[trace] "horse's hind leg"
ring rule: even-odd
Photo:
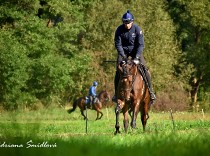
[[[146,118],[146,114],[142,113],[144,114],[141,114],[141,120],[143,128],[144,133],[145,132],[146,122],[147,122]]]
[[[97,111],[97,115],[96,120],[98,120],[102,118],[103,114],[101,111]],[[100,116],[99,118],[99,114],[101,114]]]
[[[100,111],[99,113],[102,115],[98,118],[101,119],[103,117],[103,113]]]
[[[149,118],[149,114],[147,112],[147,116],[146,120],[150,119]]]
[[[96,111],[97,111],[97,115],[96,120],[98,120],[102,118],[103,114],[98,107],[95,107]],[[99,116],[100,113],[100,118]]]
[[[96,120],[97,120],[101,119],[101,115],[99,118],[100,111],[96,110],[97,111],[97,115]]]
[[[146,128],[147,121],[149,118],[148,112],[141,112],[141,120],[143,128],[144,133],[145,132],[145,128]]]
[[[84,110],[81,110],[81,114],[84,118],[84,120],[87,118],[84,114]]]

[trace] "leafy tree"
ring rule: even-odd
[[[204,87],[204,91],[208,92],[209,81],[210,71],[209,73],[210,63],[209,61],[210,57],[209,51],[210,49],[209,39],[210,33],[210,16],[209,18],[210,5],[208,0],[199,1],[193,0],[188,1],[184,0],[174,1],[168,0],[169,4],[169,10],[174,21],[177,25],[177,37],[180,41],[182,45],[183,57],[180,61],[180,65],[179,72],[181,75],[185,75],[182,73],[186,73],[186,66],[190,67],[191,69],[188,75],[189,75],[186,83],[189,83],[192,87],[191,91],[191,95],[193,102],[197,102],[197,95],[200,86]]]
[[[11,1],[11,3],[1,1],[1,12],[0,16],[1,26],[1,43],[1,52],[0,56],[1,72],[1,80],[0,84],[1,88],[1,94],[0,101],[6,108],[10,109],[19,108],[23,103],[23,106],[28,106],[39,100],[47,104],[56,96],[61,100],[70,94],[76,95],[75,92],[79,92],[83,90],[80,83],[85,80],[88,64],[90,57],[82,51],[81,47],[78,43],[78,35],[80,31],[84,30],[82,20],[83,22],[83,14],[79,14],[80,7],[78,4],[70,3],[61,3],[54,0],[39,1],[37,0],[30,1],[26,0],[20,0],[16,1]],[[68,11],[72,11],[71,15]],[[80,77],[75,76],[76,74]]]
[[[4,106],[9,109],[17,108],[18,107],[17,103],[24,103],[23,99],[28,97],[28,93],[23,91],[26,86],[27,88],[26,83],[29,77],[29,75],[27,71],[28,70],[29,62],[30,62],[26,55],[27,52],[25,47],[16,41],[16,38],[11,35],[10,33],[6,32],[1,32],[1,35],[3,39],[0,40],[0,52],[1,50],[0,59],[0,83],[1,81],[0,88],[0,99],[3,103],[4,101]]]

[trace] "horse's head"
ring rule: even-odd
[[[129,101],[131,96],[131,92],[133,88],[133,84],[135,77],[135,76],[137,72],[137,67],[135,63],[132,61],[130,60],[123,64],[119,64],[118,67],[118,68],[120,75],[120,79],[118,87],[118,97],[119,97],[126,100],[127,101]]]
[[[111,99],[111,97],[108,91],[106,90],[104,93],[104,97],[106,101],[110,101]]]
[[[100,101],[105,102],[106,101],[110,101],[111,97],[110,99],[110,95],[108,91],[106,89],[105,91],[101,91],[99,94],[99,97]]]

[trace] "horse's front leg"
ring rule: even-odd
[[[128,106],[126,105],[123,110],[124,119],[123,124],[124,122],[124,129],[127,134],[127,132],[129,124],[129,120],[128,116],[129,116],[128,110]]]
[[[116,121],[115,127],[116,129],[115,134],[120,133],[120,129],[119,131],[120,128],[119,121],[119,116],[121,111],[125,104],[125,102],[120,100],[119,98],[117,104],[117,105],[115,109]]]
[[[146,106],[144,102],[145,107],[144,105],[144,108],[141,109],[141,120],[143,128],[144,133],[145,131],[145,130],[148,118],[149,118],[148,111],[149,111],[147,105]]]
[[[131,126],[132,128],[136,128],[136,122],[137,116],[139,112],[139,102],[134,101],[133,105],[132,108],[133,106],[132,117]]]
[[[84,120],[86,120],[87,117],[84,115],[84,110],[81,110],[81,115],[84,117]],[[87,108],[86,108],[87,109]],[[87,110],[86,111],[87,111]]]
[[[115,135],[118,133],[120,133],[119,129],[120,129],[119,121],[119,117],[121,109],[119,105],[120,104],[118,104],[115,109],[116,121],[115,127],[116,131],[115,130]]]
[[[98,120],[102,118],[103,114],[99,109],[96,109],[97,113],[97,116],[96,120]],[[99,116],[100,113],[100,118]]]

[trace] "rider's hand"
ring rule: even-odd
[[[124,60],[120,62],[120,65],[121,67],[125,65],[126,64],[126,60],[125,62]]]
[[[140,61],[138,57],[137,57],[136,58],[135,57],[133,61],[136,65],[140,64]]]

